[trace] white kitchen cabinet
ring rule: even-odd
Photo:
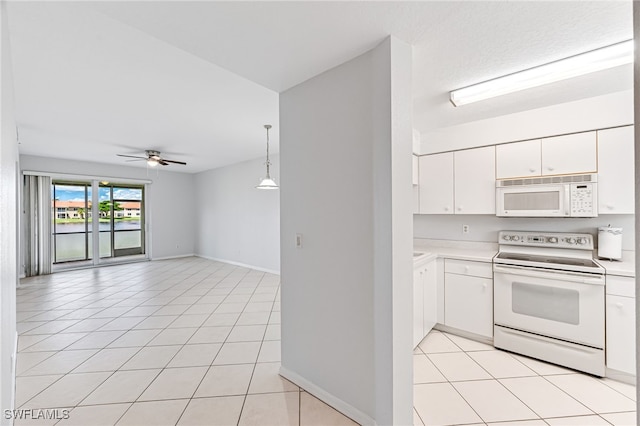
[[[420,180],[419,185],[419,192],[420,214],[453,214],[454,202],[453,182],[454,176],[453,169],[454,165],[453,156],[453,152],[421,156],[419,159]]]
[[[635,278],[613,276],[607,275],[606,280],[607,291],[606,298],[606,363],[608,368],[633,375],[635,375],[636,368],[635,357],[636,350],[635,327],[635,299],[634,295],[635,285]]]
[[[420,343],[424,336],[423,331],[424,289],[422,279],[422,274],[419,268],[414,268],[413,281],[413,346],[414,348]]]
[[[489,146],[480,148],[458,151],[454,153],[454,198],[455,214],[495,214],[495,146]]]
[[[634,214],[634,126],[629,126],[597,131],[598,155],[598,214]]]
[[[434,259],[427,262],[419,261],[414,264],[413,287],[413,343],[414,347],[418,345],[423,338],[429,333],[436,323],[437,311],[437,293],[436,270],[436,260]]]
[[[540,176],[541,172],[541,144],[540,139],[520,142],[496,145],[496,178],[499,179],[521,177]]]
[[[592,131],[520,142],[496,145],[496,179],[542,176],[584,173],[595,173],[598,167],[597,162],[596,133]]]
[[[412,154],[412,181],[413,185],[418,185],[419,183],[419,157],[414,154],[413,156]]]
[[[541,144],[542,164],[542,175],[552,175],[585,173],[595,173],[597,170],[597,163],[596,132],[593,131],[546,138],[542,139]]]
[[[491,264],[488,263],[445,259],[445,294],[444,299],[445,307],[444,311],[445,319],[444,325],[489,338],[493,338],[493,284]]]

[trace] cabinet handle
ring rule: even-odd
[[[464,269],[465,273],[468,273],[469,271],[469,266],[465,266]]]
[[[550,166],[548,166],[548,170],[551,171],[555,170],[554,169],[554,167]]]
[[[462,211],[462,206],[458,206],[460,207],[457,207],[457,211]]]
[[[617,308],[621,309],[623,306],[624,305],[620,302],[617,302],[616,305]]]
[[[445,206],[444,209],[444,211],[449,211],[449,207],[447,206]]]
[[[482,286],[483,291],[486,290],[487,286],[486,282],[485,284],[484,282]]]
[[[614,206],[610,204],[606,204],[606,208],[610,210],[613,210]]]
[[[529,171],[532,173],[536,172],[536,169],[534,168],[529,168]]]

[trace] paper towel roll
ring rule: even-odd
[[[600,258],[612,260],[620,260],[622,257],[622,228],[604,227],[600,227],[598,237],[598,257]]]

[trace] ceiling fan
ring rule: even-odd
[[[146,157],[120,154],[117,154],[117,156],[130,158],[134,158],[136,160],[127,160],[130,161],[135,161],[146,160],[149,166],[154,167],[159,164],[165,166],[171,164],[175,164],[186,165],[187,163],[185,162],[166,159],[161,157],[161,152],[154,150],[145,150]]]

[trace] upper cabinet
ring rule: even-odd
[[[419,192],[420,214],[452,214],[454,201],[453,181],[454,177],[453,169],[454,165],[453,158],[453,152],[421,156],[419,160],[420,179]]]
[[[496,179],[584,173],[593,173],[597,171],[596,132],[586,132],[574,134],[500,145],[496,146]]]
[[[454,152],[454,184],[455,188],[454,201],[456,214],[495,214],[495,146],[479,148]]]
[[[634,214],[634,126],[629,126],[597,131],[598,147],[598,209],[600,214]]]
[[[587,132],[542,139],[541,154],[542,152],[542,175],[554,175],[584,173],[595,173],[597,170],[597,161],[596,132]]]
[[[486,147],[424,156],[420,157],[420,196],[420,214],[495,214],[495,146]]]
[[[499,179],[521,177],[540,176],[541,172],[541,140],[531,140],[522,142],[510,143],[496,146],[496,178]]]

